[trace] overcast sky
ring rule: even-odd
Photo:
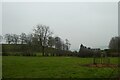
[[[118,7],[117,3],[113,2],[109,3],[107,2],[101,3],[103,2],[83,2],[85,3],[79,2],[57,2],[59,3],[51,2],[41,2],[37,3],[33,2],[29,3],[30,2],[23,3],[17,2],[19,3],[13,2],[15,3],[10,2],[12,3],[3,3],[2,6],[2,14],[3,12],[2,19],[2,30],[3,34],[10,33],[14,33],[19,34],[23,32],[27,33],[31,33],[34,25],[34,27],[38,24],[43,24],[49,26],[52,32],[53,31],[54,32],[54,36],[60,36],[63,40],[67,38],[70,41],[71,45],[71,49],[79,49],[79,46],[81,43],[87,46],[91,47],[95,47],[106,46],[108,45],[111,38],[111,37],[119,35],[118,34]]]

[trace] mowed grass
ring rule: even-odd
[[[71,57],[31,57],[15,56],[3,56],[2,58],[3,60],[2,65],[2,69],[3,71],[2,76],[5,78],[104,78],[115,77],[119,74],[118,73],[117,69],[113,68],[103,68],[89,67],[81,66],[84,64],[88,64],[93,63],[93,58],[87,58]],[[110,58],[111,62],[111,63],[118,64],[118,58]]]

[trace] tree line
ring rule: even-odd
[[[109,43],[109,48],[112,49],[116,50],[120,50],[120,36],[114,36],[116,37],[112,37]]]
[[[50,27],[45,25],[39,24],[40,25],[35,25],[37,26],[33,29],[33,33],[31,34],[21,33],[20,35],[14,34],[6,34],[2,36],[0,36],[0,40],[1,42],[3,38],[5,40],[7,44],[17,44],[15,45],[20,44],[26,44],[30,46],[30,45],[34,45],[40,47],[41,51],[42,49],[42,54],[44,57],[45,53],[45,48],[54,48],[60,50],[64,50],[69,51],[71,43],[70,45],[70,43],[68,39],[64,39],[66,40],[64,41],[59,37],[58,36],[54,37],[53,36],[53,32],[51,32]]]
[[[108,53],[109,56],[118,56],[116,57],[120,56],[120,36],[114,36],[116,37],[112,37],[109,43],[109,46],[108,44],[109,49],[105,49],[105,52]]]
[[[26,54],[28,55],[34,52],[34,50],[35,50],[42,53],[43,56],[48,55],[48,53],[51,53],[51,55],[64,55],[77,56],[82,57],[82,56],[86,57],[87,56],[91,57],[94,55],[90,55],[94,53],[89,48],[87,49],[83,47],[85,46],[82,46],[79,52],[75,51],[74,52],[70,51],[70,47],[71,45],[69,40],[67,39],[63,40],[58,36],[54,37],[53,34],[53,33],[50,29],[50,27],[45,25],[39,24],[32,30],[34,31],[30,34],[22,33],[19,35],[15,34],[11,34],[9,33],[2,36],[1,34],[0,37],[0,43],[2,40],[6,41],[6,46],[4,43],[3,48],[3,52],[6,52],[8,48],[9,50],[7,51],[13,51],[11,50],[16,51],[14,50],[19,51],[20,51],[20,50],[24,52],[25,56]],[[101,50],[99,53],[104,51],[105,52],[109,55],[118,56],[117,51],[120,51],[120,36],[116,36],[118,37],[112,37],[109,43],[109,49]],[[13,45],[14,47],[10,49],[10,47],[12,47]],[[57,53],[59,54],[56,54]]]

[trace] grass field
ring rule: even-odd
[[[5,78],[109,78],[110,76],[113,77],[117,77],[115,76],[119,74],[118,73],[117,69],[111,68],[102,68],[82,66],[84,64],[88,64],[92,63],[93,59],[91,58],[87,58],[71,57],[31,57],[15,56],[3,56],[2,69],[3,71],[2,76]],[[118,58],[110,58],[112,64],[118,64]]]

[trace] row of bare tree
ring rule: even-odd
[[[70,44],[71,45],[68,39],[65,39],[65,43],[60,37],[56,36],[58,37],[53,37],[53,32],[51,32],[49,26],[44,25],[41,24],[37,25],[36,26],[33,30],[33,33],[31,34],[21,33],[20,35],[14,34],[5,34],[4,36],[0,36],[0,40],[1,42],[3,38],[5,40],[7,44],[24,44],[33,45],[37,45],[41,47],[42,49],[42,53],[44,57],[45,48],[49,47],[51,48],[55,48],[61,50],[67,50],[67,52],[70,48]]]

